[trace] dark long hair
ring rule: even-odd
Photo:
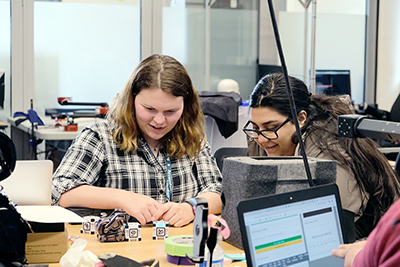
[[[338,136],[338,116],[355,112],[348,97],[340,96],[312,95],[308,90],[306,85],[300,80],[294,77],[289,77],[289,81],[293,92],[297,113],[303,110],[307,112],[307,119],[305,124],[302,128],[302,133],[305,134],[305,140],[309,140],[317,145],[317,147],[326,153],[341,166],[348,166],[353,173],[359,187],[364,205],[368,193],[369,197],[369,205],[373,207],[373,223],[375,226],[377,222],[399,196],[400,194],[399,178],[392,168],[384,155],[377,149],[376,144],[371,138],[344,138]],[[255,87],[250,97],[250,108],[265,107],[272,108],[284,116],[291,116],[291,113],[284,76],[280,73],[268,75],[262,78]],[[347,153],[343,153],[340,151],[346,151]]]

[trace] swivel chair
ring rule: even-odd
[[[400,122],[400,93],[397,98],[392,106],[392,107],[389,114],[389,120],[392,121],[396,122]]]
[[[383,110],[377,108],[377,105],[373,104],[368,104],[364,111],[359,111],[359,113],[371,116],[374,119],[392,121],[396,122],[400,122],[400,93],[397,98],[393,104],[390,111]]]
[[[215,158],[220,171],[222,172],[223,166],[223,162],[226,157],[243,156],[247,156],[247,147],[222,147],[217,150],[216,150],[214,154],[214,158]]]
[[[376,105],[369,104],[364,110],[358,112],[361,114],[366,115],[372,118],[372,119],[388,121],[395,122],[400,122],[400,93],[396,99],[389,111],[378,109]],[[375,140],[378,146],[385,148],[386,147],[400,147],[400,143],[396,141],[384,140]],[[398,158],[397,152],[393,153],[385,153],[385,156],[390,160],[395,160],[396,156]],[[398,172],[400,172],[400,165],[398,168]]]

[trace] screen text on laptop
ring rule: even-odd
[[[246,229],[249,249],[251,256],[252,266],[264,267],[275,266],[341,266],[336,265],[338,261],[343,267],[343,260],[331,256],[331,250],[338,247],[343,241],[337,209],[335,195],[330,195],[314,199],[306,200],[244,213],[243,216]]]

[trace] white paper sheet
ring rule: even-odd
[[[59,222],[77,223],[84,222],[84,219],[75,213],[71,211],[61,207],[57,206],[21,206],[17,205],[16,208],[17,210],[25,220],[29,221],[47,223],[61,223]]]

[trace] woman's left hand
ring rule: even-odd
[[[154,215],[153,214],[152,221],[162,220],[167,221],[168,221],[170,225],[172,225],[176,227],[181,227],[186,225],[190,223],[194,218],[193,210],[191,205],[188,203],[177,203],[169,202],[164,204],[163,204],[161,209],[158,209]]]

